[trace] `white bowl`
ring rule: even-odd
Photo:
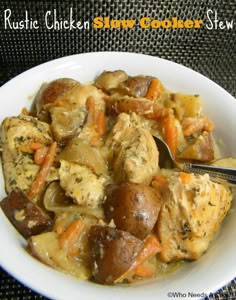
[[[226,217],[220,232],[205,255],[195,262],[189,263],[175,273],[167,277],[149,280],[126,286],[104,286],[79,280],[47,267],[29,255],[24,249],[25,241],[18,234],[0,210],[0,263],[2,267],[17,279],[30,288],[48,297],[55,299],[112,300],[170,299],[172,297],[197,299],[219,289],[233,279],[236,275],[236,216],[234,211]],[[54,60],[43,64],[23,73],[10,81],[0,88],[1,109],[0,114],[0,122],[7,116],[18,115],[23,107],[31,107],[33,96],[42,83],[61,77],[70,77],[78,80],[83,83],[93,80],[96,76],[104,70],[112,70],[121,69],[132,75],[153,75],[159,78],[168,89],[178,92],[200,94],[204,104],[204,113],[214,121],[216,135],[222,139],[225,146],[225,155],[236,157],[236,142],[234,130],[236,126],[236,101],[229,93],[207,78],[185,67],[169,61],[154,57],[138,54],[114,52],[91,53],[75,55]],[[0,199],[5,196],[4,184],[2,174],[0,174]],[[231,207],[235,208],[236,200]]]

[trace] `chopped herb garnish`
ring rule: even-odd
[[[177,248],[177,250],[179,250],[183,253],[187,253],[187,250],[186,250],[180,247],[182,246],[178,245]]]
[[[76,183],[78,183],[82,182],[83,178],[82,177],[78,177],[75,179]]]
[[[201,223],[198,219],[197,221],[197,225],[200,226],[201,226]]]
[[[195,193],[199,193],[200,192],[200,188],[198,187],[194,187],[193,190]]]
[[[188,223],[186,221],[182,224],[181,229],[181,234],[184,235],[185,235],[189,232],[191,232],[191,230]]]
[[[20,137],[15,137],[15,140],[18,142],[23,142],[24,141],[24,137],[22,136],[18,136]]]
[[[10,177],[8,181],[9,185],[15,185],[17,183],[15,179],[11,177]]]

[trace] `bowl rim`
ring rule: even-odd
[[[0,87],[0,94],[5,92],[9,89],[14,88],[14,85],[22,81],[26,77],[31,75],[36,71],[43,72],[45,68],[52,68],[56,67],[59,62],[59,66],[60,65],[67,62],[68,60],[87,59],[94,57],[100,58],[105,56],[114,57],[118,56],[122,59],[127,59],[131,56],[137,59],[146,59],[151,61],[154,60],[159,61],[165,64],[170,64],[185,71],[190,72],[213,86],[217,91],[221,90],[227,97],[225,98],[231,99],[228,101],[236,101],[233,97],[229,92],[225,90],[213,81],[200,73],[190,68],[169,60],[150,55],[138,53],[117,51],[103,51],[101,52],[92,52],[76,54],[61,57],[51,60],[45,62],[35,66],[21,73],[8,81]],[[30,288],[43,295],[47,297],[57,297],[56,299],[65,299],[63,298],[58,298],[55,291],[48,291],[44,294],[44,289],[40,287],[38,283],[32,284],[32,280],[25,278],[24,277],[22,281],[22,277],[19,272],[15,270],[14,266],[9,267],[8,263],[0,258],[0,265],[10,274],[18,280]],[[218,282],[215,286],[210,288],[210,293],[214,292],[231,281],[233,272],[229,272],[228,276],[226,276],[220,280]],[[74,280],[70,277],[66,277],[69,281]],[[35,263],[33,257],[30,263]],[[52,273],[57,272],[58,276],[58,272],[52,269]],[[100,286],[94,285],[100,290]],[[47,267],[42,264],[43,269]],[[64,276],[62,277],[66,276],[61,274],[59,277]],[[20,238],[20,243],[24,244],[23,243]],[[234,271],[234,276],[236,275],[236,271]],[[93,298],[85,298],[88,299],[96,299],[92,297]],[[92,287],[91,290],[95,290]],[[78,279],[75,280],[78,282]]]

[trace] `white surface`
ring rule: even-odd
[[[226,284],[236,276],[236,216],[234,211],[227,217],[218,236],[206,254],[196,262],[190,263],[169,277],[145,281],[134,285],[124,286],[103,286],[88,282],[81,281],[54,270],[42,264],[28,254],[24,249],[24,241],[19,236],[0,210],[0,263],[4,269],[24,284],[36,291],[54,299],[113,300],[149,299],[149,300],[177,298],[182,299],[198,299],[198,297],[191,297],[188,293],[209,293],[215,291]],[[140,74],[157,76],[167,88],[173,91],[180,92],[199,94],[204,102],[204,113],[214,121],[216,134],[221,137],[226,146],[225,155],[236,157],[236,143],[234,130],[236,126],[236,100],[228,93],[209,79],[187,68],[169,61],[139,54],[110,52],[95,53],[75,55],[55,60],[41,65],[23,73],[10,81],[0,88],[1,107],[0,112],[0,122],[7,116],[17,115],[23,107],[30,107],[33,101],[29,99],[35,93],[42,83],[61,77],[70,77],[78,80],[83,83],[93,80],[96,76],[104,70],[112,70],[121,69],[132,75]],[[2,176],[0,173],[0,200],[5,194]],[[168,296],[169,292],[177,293],[175,298],[173,294]],[[233,205],[235,209],[235,200]]]

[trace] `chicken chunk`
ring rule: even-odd
[[[120,183],[128,181],[136,183],[150,184],[152,178],[158,169],[158,162],[159,154],[154,140],[151,134],[147,130],[143,128],[134,114],[130,116],[122,112],[118,117],[117,122],[113,128],[109,137],[108,136],[107,144],[113,149],[111,161],[114,171],[114,178],[115,182]]]
[[[168,184],[163,196],[164,203],[160,211],[157,228],[157,234],[160,239],[162,248],[160,255],[161,259],[165,262],[169,262],[173,260],[180,260],[184,259],[193,260],[199,258],[208,248],[210,242],[213,238],[229,209],[232,199],[232,194],[229,188],[217,183],[210,181],[208,174],[202,175],[197,175],[182,173],[174,173],[168,180]]]
[[[67,196],[69,196],[74,199],[75,202],[82,206],[95,208],[96,207],[101,206],[104,196],[104,188],[107,183],[107,178],[101,176],[97,176],[92,170],[85,166],[82,166],[76,163],[70,162],[61,159],[61,165],[59,171],[60,183],[62,187],[65,191]]]
[[[57,141],[64,141],[69,139],[75,136],[79,133],[87,115],[87,110],[86,103],[89,98],[94,98],[94,109],[97,111],[105,111],[105,103],[104,98],[105,96],[102,91],[91,85],[83,85],[77,84],[67,92],[57,99],[52,107],[50,111],[51,115],[52,123],[52,129],[54,136]]]
[[[86,117],[86,112],[82,109],[69,109],[62,107],[54,107],[51,111],[52,124],[52,128],[54,136],[57,142],[58,141],[63,141],[63,142],[72,138],[77,135],[81,130],[81,129]]]
[[[38,142],[44,145],[52,144],[52,138],[49,125],[46,123],[39,121],[35,118],[21,115],[18,117],[7,118],[3,121],[1,130],[2,132],[2,143],[3,151],[2,155],[3,161],[3,169],[5,180],[6,190],[8,194],[16,187],[20,188],[23,191],[28,191],[32,184],[39,170],[39,166],[34,163],[33,152],[30,148],[30,141]]]

